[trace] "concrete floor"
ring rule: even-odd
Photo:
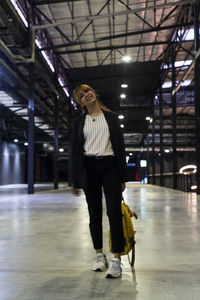
[[[187,193],[154,186],[129,183],[124,194],[126,202],[137,212],[139,219],[134,222],[136,232],[136,257],[135,270],[131,270],[126,256],[122,257],[123,267],[123,276],[118,279],[105,279],[105,273],[96,273],[90,270],[95,256],[90,237],[88,226],[88,214],[84,196],[76,197],[71,195],[69,189],[62,185],[56,193],[54,190],[44,191],[44,186],[33,195],[24,195],[24,187],[0,187],[0,300],[37,300],[108,299],[145,300],[149,299],[156,300],[180,300],[200,299],[200,197],[193,193]],[[110,260],[112,256],[108,251],[108,222],[104,209],[104,228],[105,252]]]

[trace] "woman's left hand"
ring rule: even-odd
[[[123,193],[126,187],[126,185],[124,181],[121,185],[121,190]]]

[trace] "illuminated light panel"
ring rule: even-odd
[[[171,88],[172,86],[172,82],[170,81],[166,82],[164,82],[162,86],[162,88]],[[191,84],[192,80],[185,80],[181,82],[181,86],[189,86]],[[176,81],[176,85],[177,84],[180,82]]]
[[[168,88],[172,87],[172,82],[170,81],[168,82],[164,82],[162,86],[162,88]]]
[[[120,119],[124,119],[124,116],[123,115],[119,115],[118,118]]]
[[[190,66],[192,62],[192,60],[184,60],[186,61],[182,60],[184,61],[177,61],[174,63],[175,67],[183,67]],[[164,69],[172,68],[172,64],[169,65],[165,64],[164,67]]]
[[[181,86],[189,86],[191,84],[192,80],[184,80],[181,84]]]
[[[147,161],[145,160],[140,160],[140,167],[147,167]]]
[[[194,40],[194,28],[191,28],[187,30],[184,35],[182,40],[184,41],[193,40]],[[183,29],[179,29],[181,30],[178,30],[178,34],[181,35],[183,35],[181,34],[185,31]]]

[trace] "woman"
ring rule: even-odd
[[[90,219],[90,230],[94,248],[96,251],[96,261],[93,267],[93,271],[104,271],[108,265],[106,257],[103,251],[102,226],[102,187],[104,191],[106,201],[107,213],[109,220],[114,256],[106,275],[107,278],[115,278],[121,276],[121,264],[120,253],[124,248],[124,242],[122,222],[121,203],[121,195],[125,188],[125,182],[127,181],[124,143],[117,116],[101,103],[97,94],[93,88],[85,84],[76,87],[73,92],[74,99],[81,107],[84,113],[75,121],[73,131],[70,150],[70,179],[73,186],[73,193],[78,196],[82,187],[86,197]]]

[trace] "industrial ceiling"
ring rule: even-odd
[[[139,151],[152,145],[152,130],[154,130],[155,145],[159,151],[160,135],[160,108],[159,104],[162,97],[163,129],[163,142],[169,148],[172,144],[173,123],[172,118],[172,88],[177,95],[176,102],[177,146],[179,150],[194,149],[195,141],[194,94],[194,29],[193,2],[189,0],[178,1],[174,0],[117,0],[77,0],[73,1],[63,0],[0,0],[0,32],[1,36],[0,51],[1,55],[0,60],[0,94],[2,107],[0,111],[1,117],[1,135],[6,139],[18,137],[19,141],[26,142],[28,126],[27,104],[31,89],[34,84],[35,116],[35,142],[53,145],[54,141],[53,137],[55,128],[55,106],[59,109],[58,123],[59,145],[65,148],[66,155],[70,132],[71,121],[79,112],[72,98],[72,90],[79,83],[89,83],[99,94],[103,103],[120,115],[125,117],[120,120],[122,127],[127,151]],[[171,87],[172,75],[175,70],[176,86]],[[30,66],[34,64],[34,78],[30,77]],[[122,60],[124,56],[130,56],[130,61],[126,63]],[[128,88],[122,88],[120,84],[127,84]],[[119,97],[123,92],[124,98]],[[24,121],[19,122],[20,118]]]

